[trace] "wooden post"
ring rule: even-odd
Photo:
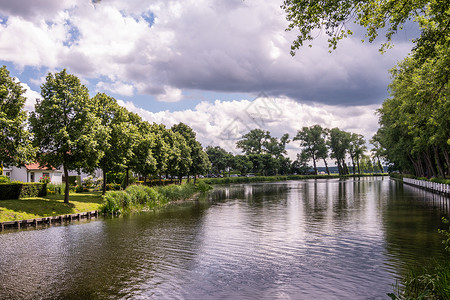
[[[16,221],[17,227],[19,230],[20,228],[20,221]]]

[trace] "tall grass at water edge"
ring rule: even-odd
[[[136,211],[156,209],[164,206],[170,202],[180,200],[185,200],[193,196],[198,191],[205,191],[210,188],[203,183],[198,185],[188,183],[181,185],[175,185],[151,187],[140,185],[132,185],[122,191],[108,191],[103,197],[103,202],[100,209],[103,213],[110,214],[123,213]]]

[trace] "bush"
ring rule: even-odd
[[[10,179],[9,177],[4,175],[0,175],[0,183],[10,183]]]
[[[199,181],[196,186],[196,189],[201,192],[205,192],[210,190],[214,188],[212,186],[208,184],[203,181]]]
[[[183,200],[192,196],[198,189],[192,184],[186,184],[184,185],[174,185],[151,188],[143,185],[131,185],[124,191],[108,191],[103,197],[103,203],[100,210],[106,213],[118,213],[129,212],[135,210],[142,210],[143,208],[152,209],[164,206],[166,204],[170,201]]]
[[[22,183],[4,183],[0,184],[0,200],[4,200],[24,198],[31,197],[41,197],[47,195],[47,189],[46,184],[40,183]]]

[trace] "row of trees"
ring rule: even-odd
[[[385,101],[378,111],[380,128],[374,138],[379,143],[383,150],[382,154],[392,163],[392,167],[406,173],[413,174],[419,177],[445,177],[450,175],[450,93],[448,78],[449,74],[450,60],[441,59],[441,55],[450,57],[450,48],[438,48],[439,54],[426,60],[422,60],[413,55],[407,58],[391,71],[393,80],[389,87],[391,97]]]
[[[303,127],[292,140],[300,142],[301,151],[293,162],[286,155],[286,144],[290,142],[288,134],[284,134],[280,139],[271,136],[270,132],[259,129],[252,130],[243,136],[236,144],[237,148],[242,149],[243,155],[234,155],[219,147],[207,147],[206,151],[212,164],[212,172],[217,173],[232,169],[244,174],[252,172],[268,175],[309,172],[311,168],[308,163],[312,161],[314,173],[318,174],[317,161],[322,160],[329,175],[327,159],[335,159],[339,174],[344,175],[351,173],[345,161],[350,157],[353,173],[359,173],[368,168],[372,169],[375,164],[375,169],[383,172],[379,154],[375,149],[370,158],[366,153],[367,149],[365,140],[362,135],[343,131],[338,128],[327,129],[317,125],[309,127]]]
[[[41,87],[42,99],[38,99],[34,111],[30,113],[28,124],[26,114],[23,110],[25,99],[23,95],[25,90],[9,76],[8,70],[4,66],[0,71],[0,124],[2,128],[0,142],[0,161],[7,165],[20,165],[37,159],[41,165],[49,167],[63,167],[66,186],[65,193],[65,202],[68,203],[69,189],[68,172],[73,170],[90,173],[98,167],[104,172],[103,193],[106,189],[106,177],[108,172],[124,171],[127,175],[126,184],[127,186],[129,170],[146,178],[149,175],[167,175],[178,176],[203,174],[209,170],[210,162],[201,145],[196,139],[196,134],[190,127],[182,123],[177,124],[168,129],[164,125],[146,122],[137,115],[120,106],[114,98],[102,93],[90,97],[87,89],[76,76],[69,74],[64,70],[58,73],[47,75],[46,81]]]
[[[414,41],[414,45],[409,56],[390,72],[393,80],[389,87],[390,96],[378,111],[380,128],[372,140],[376,155],[381,156],[391,163],[392,168],[407,173],[412,173],[420,177],[444,177],[450,175],[450,103],[449,96],[450,68],[450,2],[437,0],[425,1],[414,0],[406,1],[387,0],[383,1],[359,1],[355,0],[337,1],[302,1],[284,0],[282,7],[286,12],[287,19],[290,23],[288,30],[298,29],[298,35],[291,47],[292,56],[301,46],[317,37],[316,30],[322,30],[329,38],[329,47],[335,49],[340,41],[353,33],[345,25],[351,21],[366,29],[366,36],[370,42],[374,41],[382,29],[386,39],[380,50],[383,51],[389,47],[393,36],[408,22],[415,21],[420,26],[420,34]]]

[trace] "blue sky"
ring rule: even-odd
[[[31,110],[47,73],[66,69],[80,78],[94,96],[99,91],[117,98],[120,104],[138,113],[146,120],[170,125],[183,121],[194,129],[203,145],[220,145],[234,151],[233,144],[223,139],[222,133],[232,126],[240,132],[260,126],[278,136],[286,132],[293,136],[300,127],[318,123],[326,127],[337,127],[371,137],[378,127],[374,111],[388,95],[389,69],[406,56],[412,46],[410,41],[418,32],[411,28],[398,35],[394,48],[382,55],[378,52],[379,44],[361,43],[361,29],[352,37],[342,42],[336,51],[329,53],[325,36],[318,33],[312,48],[304,47],[293,57],[289,54],[290,46],[295,37],[295,32],[286,32],[287,22],[280,6],[283,1],[238,0],[132,1],[106,0],[93,2],[85,0],[0,0],[0,63],[7,66],[10,71],[27,89],[27,109]],[[248,113],[252,103],[267,103],[267,99],[280,114],[259,111],[265,122],[254,122],[254,112]],[[292,143],[289,147],[291,156],[299,149]],[[265,98],[257,99],[262,92]]]

